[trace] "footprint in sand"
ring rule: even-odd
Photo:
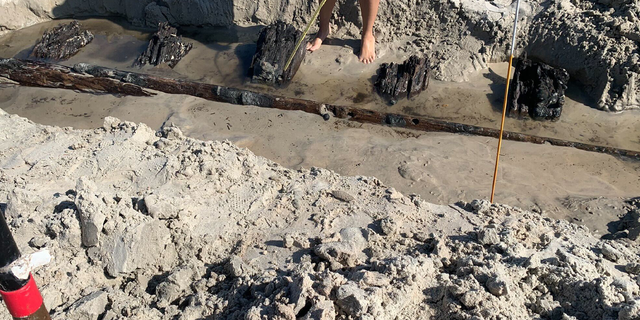
[[[428,164],[415,161],[411,162],[403,161],[398,168],[399,174],[405,179],[410,180],[416,182],[422,181],[426,176],[426,171],[425,169]]]

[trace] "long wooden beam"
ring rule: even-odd
[[[154,94],[136,85],[130,84],[105,77],[95,77],[87,75],[78,74],[68,67],[60,65],[49,64],[12,59],[0,59],[0,76],[16,82],[22,85],[28,86],[58,88],[77,90],[92,93],[105,93],[138,96],[150,96]]]
[[[338,118],[365,123],[370,123],[430,132],[441,132],[458,133],[499,138],[499,130],[494,129],[439,120],[426,117],[405,115],[381,112],[349,106],[327,105],[313,101],[272,95],[253,91],[191,81],[168,78],[124,71],[86,64],[80,64],[70,67],[39,62],[11,59],[0,59],[0,76],[14,81],[26,86],[72,89],[84,92],[117,94],[139,96],[149,96],[154,94],[144,89],[149,89],[171,94],[185,94],[213,101],[286,110],[298,110],[324,116],[328,111]],[[640,151],[635,151],[518,133],[505,131],[503,139],[515,141],[576,148],[582,150],[631,158],[640,159]]]

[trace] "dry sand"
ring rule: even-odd
[[[145,126],[110,118],[97,130],[80,130],[44,126],[0,112],[0,146],[0,193],[6,202],[5,213],[24,254],[45,247],[53,251],[54,262],[34,272],[54,319],[439,319],[636,319],[640,314],[638,277],[639,245],[628,240],[597,240],[586,228],[507,206],[475,201],[462,207],[433,205],[416,196],[406,196],[371,177],[342,177],[326,169],[290,170],[226,142],[210,142],[186,138],[178,128],[169,126],[157,133]],[[0,319],[8,318],[2,309]]]

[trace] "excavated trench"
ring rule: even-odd
[[[640,98],[638,82],[640,54],[638,44],[640,40],[639,8],[636,1],[556,0],[551,1],[529,0],[522,3],[520,15],[521,19],[517,54],[524,53],[556,67],[562,67],[585,88],[595,107],[606,110],[619,111],[640,107]],[[378,40],[383,43],[398,42],[391,47],[402,50],[426,53],[434,64],[434,77],[439,80],[456,81],[468,80],[470,74],[492,63],[504,61],[509,44],[515,3],[508,1],[486,1],[417,0],[409,3],[385,2],[381,3],[375,31]],[[90,16],[121,17],[135,26],[155,27],[160,22],[166,21],[176,26],[189,26],[202,28],[267,25],[281,19],[300,28],[305,25],[318,4],[314,1],[298,0],[274,1],[225,0],[221,1],[197,0],[168,0],[158,1],[150,0],[122,3],[118,0],[103,0],[81,1],[75,0],[36,2],[21,0],[11,0],[0,8],[0,30],[8,32],[55,18],[85,17]],[[361,23],[357,1],[340,1],[334,12],[332,36],[338,39],[358,39]]]
[[[281,96],[309,100],[330,105],[341,105],[391,114],[399,114],[414,118],[423,117],[487,128],[495,128],[500,112],[506,66],[502,64],[491,64],[488,69],[483,69],[466,76],[470,79],[464,82],[432,81],[427,91],[409,100],[403,99],[391,106],[374,92],[373,84],[379,63],[401,61],[406,53],[397,49],[398,43],[380,43],[381,56],[377,65],[365,66],[357,63],[355,54],[356,44],[344,45],[336,40],[328,42],[320,53],[307,55],[305,62],[291,84],[284,88],[276,88],[255,84],[248,81],[247,74],[255,48],[259,27],[207,28],[183,28],[181,32],[185,37],[185,41],[195,44],[193,50],[174,68],[136,68],[132,66],[139,54],[145,50],[147,40],[153,29],[138,28],[122,20],[87,19],[82,22],[84,27],[96,34],[96,39],[75,56],[60,63],[69,66],[79,63],[85,63],[132,72],[139,72],[171,78],[190,80]],[[631,110],[622,115],[599,112],[594,107],[596,102],[588,98],[579,83],[571,82],[563,115],[559,121],[551,122],[511,119],[507,120],[507,130],[516,133],[598,146],[636,151],[640,149],[640,128],[632,125],[640,120],[640,112]],[[28,59],[34,44],[44,31],[68,20],[61,20],[41,24],[10,33],[0,39],[0,57],[9,58]],[[615,127],[617,133],[610,131]]]

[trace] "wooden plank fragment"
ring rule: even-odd
[[[409,99],[416,96],[427,88],[429,82],[430,72],[429,62],[427,58],[423,58],[413,55],[401,64],[393,63],[383,63],[378,71],[378,76],[374,85],[378,93],[384,98],[389,100],[390,104],[395,104],[398,100],[406,97]]]
[[[170,26],[167,21],[159,24],[157,33],[156,31],[152,37],[145,52],[143,52],[133,65],[136,66],[141,67],[147,64],[153,65],[155,66],[166,63],[169,67],[174,68],[181,59],[189,53],[193,45],[183,41],[182,37],[177,35],[177,29]]]
[[[306,49],[304,43],[298,49],[289,67],[285,72],[284,68],[297,43],[302,36],[302,32],[288,24],[280,21],[266,27],[261,31],[258,39],[256,52],[253,58],[249,72],[252,81],[272,85],[284,85],[290,82],[297,72],[306,55]]]
[[[45,31],[42,37],[35,46],[32,52],[32,56],[41,59],[65,60],[76,54],[79,50],[87,45],[94,39],[94,35],[89,31],[82,28],[78,21],[75,20],[67,24],[62,24],[49,30]]]
[[[518,61],[515,68],[514,78],[512,82],[513,90],[511,97],[511,102],[508,110],[510,116],[530,117],[536,120],[557,120],[561,115],[565,100],[565,92],[569,79],[569,74],[565,69],[559,68],[555,68],[549,65],[524,58]]]

